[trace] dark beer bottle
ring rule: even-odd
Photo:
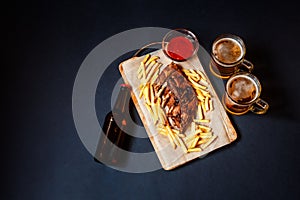
[[[120,153],[120,149],[124,144],[124,140],[126,136],[125,130],[127,123],[127,118],[129,114],[130,87],[130,86],[125,84],[121,84],[120,91],[117,98],[116,102],[112,110],[106,115],[103,127],[103,133],[105,134],[100,134],[100,137],[96,152],[94,157],[95,161],[100,162],[107,165],[119,165],[122,159]]]

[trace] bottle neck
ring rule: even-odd
[[[130,87],[128,85],[122,84],[115,104],[112,111],[113,113],[117,113],[119,114],[123,113],[127,113],[129,109],[130,92]]]

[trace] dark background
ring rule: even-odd
[[[9,101],[4,106],[6,131],[2,132],[3,138],[2,165],[4,174],[3,187],[5,199],[137,199],[242,199],[299,199],[299,152],[297,152],[300,140],[299,111],[299,55],[300,15],[295,1],[281,1],[277,3],[273,1],[194,1],[122,1],[118,2],[86,1],[79,2],[63,0],[61,1],[15,2],[14,17],[7,19],[9,22],[15,20],[15,28],[8,30],[11,39],[3,38],[10,42],[8,59],[11,72],[8,74],[2,73],[3,79],[10,78],[4,85],[7,96],[2,99]],[[77,134],[72,117],[72,89],[76,74],[83,60],[93,48],[110,36],[129,29],[148,26],[174,28],[182,27],[190,29],[197,34],[201,44],[209,51],[212,41],[221,33],[231,33],[241,36],[245,41],[247,48],[247,58],[255,64],[254,74],[260,79],[263,86],[262,98],[270,103],[270,110],[266,115],[258,116],[250,113],[244,116],[232,117],[233,122],[237,128],[240,140],[204,158],[172,171],[159,170],[154,172],[141,174],[132,174],[120,172],[94,162],[92,157],[84,147]],[[109,73],[113,79],[121,76],[117,73]],[[103,99],[103,105],[107,105],[110,99]],[[109,96],[109,90],[104,95]]]

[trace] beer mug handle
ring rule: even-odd
[[[253,70],[254,66],[251,62],[245,59],[244,59],[242,63],[241,62],[241,67],[245,68],[247,72],[248,70],[249,73]],[[239,71],[243,70],[239,68]]]
[[[255,103],[254,102],[250,108],[251,111],[256,114],[262,114],[266,113],[267,109],[268,111],[269,105],[266,101],[265,101],[259,98]]]

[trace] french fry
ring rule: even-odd
[[[184,138],[186,143],[188,143],[194,140],[197,135],[198,134],[192,133]]]
[[[146,107],[150,114],[150,115],[154,115],[153,114],[151,107],[147,104],[145,104]]]
[[[211,138],[212,136],[212,132],[207,132],[205,133],[200,133],[200,138],[205,139]]]
[[[189,73],[196,74],[198,73],[193,69],[188,70],[191,72]]]
[[[143,63],[145,64],[150,57],[150,54],[147,54],[144,58],[142,62]]]
[[[143,92],[145,100],[148,105],[151,105],[149,93],[149,88],[150,90],[149,84],[147,84],[144,89]]]
[[[158,124],[157,130],[164,133],[167,133],[167,131],[164,126],[159,126]]]
[[[157,70],[153,76],[152,76],[150,80],[150,84],[153,85],[158,76],[158,72]]]
[[[144,86],[144,84],[140,84],[139,87],[139,91],[140,89],[141,91]]]
[[[160,113],[161,113],[161,110],[159,102],[157,102],[154,104],[155,108],[157,117],[157,123],[161,122],[160,123],[160,124],[164,124],[165,123],[164,118]]]
[[[202,108],[200,104],[198,104],[198,111],[197,109],[198,113],[198,119],[200,120],[204,119],[203,118]],[[194,119],[194,121],[195,121],[195,120]]]
[[[202,78],[201,77],[199,82],[204,83],[202,84],[208,85],[208,82]]]
[[[201,77],[204,81],[207,81],[207,79],[203,72],[199,70],[197,70],[197,72]]]
[[[196,136],[193,141],[189,147],[189,150],[191,148],[195,148],[195,147],[197,143],[200,138],[199,136]]]
[[[168,138],[173,148],[176,149],[176,145],[173,140],[173,139],[169,133],[167,133]]]
[[[187,149],[184,143],[181,138],[178,138],[180,137],[176,134],[174,134],[176,140],[179,141],[180,147],[182,148],[183,152],[187,153]]]
[[[143,74],[142,70],[141,72],[138,72],[138,79],[142,79],[143,75]]]
[[[167,133],[159,131],[159,135],[160,134],[167,137],[169,135]]]
[[[161,98],[159,96],[155,95],[156,99],[156,102],[157,106],[160,106],[161,102]]]
[[[141,79],[143,77],[143,73],[141,72],[142,73],[138,73],[138,79]]]
[[[200,102],[204,101],[206,99],[203,97],[198,95],[197,98]]]
[[[205,102],[202,101],[201,104],[202,111],[205,112],[206,110],[205,106]]]
[[[153,113],[152,117],[155,124],[157,123],[158,119],[157,108],[155,104],[153,103],[152,102],[151,106]]]
[[[156,65],[152,67],[149,73],[149,75],[148,73],[145,81],[147,84],[151,78],[155,73],[158,69],[157,65],[158,67],[159,65],[157,62]]]
[[[146,71],[146,75],[147,77],[149,73],[154,65],[158,64],[157,63],[156,61],[151,61],[153,62],[149,62],[151,63],[147,66]]]
[[[172,129],[168,123],[166,126],[166,129],[173,139],[176,140],[174,136],[174,134],[172,130]],[[177,140],[175,143],[176,145]],[[178,144],[177,143],[177,145],[178,145]]]
[[[206,97],[205,100],[205,111],[209,111],[209,97]]]
[[[179,130],[173,129],[172,128],[172,132],[176,133],[174,134],[179,134]]]
[[[195,130],[191,130],[190,134],[186,135],[186,138],[184,138],[188,140],[193,138],[197,136],[196,130],[197,132],[196,128]]]
[[[208,123],[211,121],[208,119],[194,119],[194,122],[199,123]]]
[[[206,97],[210,97],[211,99],[211,94],[210,96],[209,92],[205,91],[202,90],[202,94]]]
[[[193,73],[188,72],[184,74],[186,75],[186,76],[191,78],[197,82],[200,81],[201,77],[197,74],[193,74]]]
[[[209,101],[209,106],[211,112],[213,109],[213,103],[211,98]]]
[[[157,56],[152,56],[154,57],[149,57],[151,58],[147,61],[145,65],[150,64],[152,62],[156,62],[157,58],[158,59],[160,58]]]
[[[138,73],[141,73],[143,70],[144,63],[142,62],[141,61],[139,68],[138,69]]]
[[[204,101],[205,99],[205,98],[202,93],[200,89],[196,89],[197,97],[200,101]]]
[[[160,89],[157,94],[158,98],[159,97],[161,96],[161,94],[166,87],[167,86],[167,82],[165,82]]]
[[[165,136],[167,136],[167,133],[165,129],[163,128],[158,128],[157,131],[161,134]]]
[[[195,130],[195,135],[198,135],[204,131],[202,129],[198,128],[199,129]]]
[[[185,143],[188,148],[189,150],[189,148],[192,144],[194,140],[190,140],[186,141],[185,139]],[[195,139],[194,137],[193,139]]]
[[[203,125],[200,125],[198,126],[202,131],[207,132],[211,131],[211,128]]]
[[[143,78],[146,79],[146,67],[143,63],[142,66],[143,64],[142,68]]]
[[[217,137],[215,134],[214,136],[213,136],[205,143],[201,145],[201,148],[204,149],[208,147]]]
[[[200,145],[201,147],[201,145],[206,143],[209,139],[205,139],[201,138],[201,140],[199,140],[196,146]]]
[[[149,66],[151,62],[156,62],[154,61],[147,60],[149,61],[145,62],[145,67],[148,68],[148,66]]]
[[[193,78],[188,77],[188,79],[192,84],[195,88],[199,88],[200,89],[205,90],[208,88],[205,86],[201,85],[192,79]]]
[[[192,77],[196,77],[201,78],[199,74],[195,73],[192,72],[187,70],[188,71],[184,71],[184,73],[188,76]]]
[[[160,120],[163,125],[166,121],[167,120],[163,110],[161,109],[159,104],[156,104],[157,108],[157,113]]]
[[[176,146],[180,146],[180,144],[178,140],[177,140],[172,132],[171,128],[170,128],[168,124],[166,127],[168,131],[168,135],[170,135],[176,145]]]
[[[153,106],[154,104],[154,90],[153,85],[149,84],[150,96],[150,101]]]
[[[202,150],[202,149],[198,147],[199,148],[191,148],[187,150],[188,153],[193,152],[201,152]]]
[[[146,86],[145,84],[142,84],[140,85],[141,89],[140,87],[140,92],[139,97],[141,98],[143,96],[144,92],[144,90]]]
[[[145,78],[146,76],[145,66],[143,62],[142,63],[141,61],[140,66],[138,70],[138,79]]]

